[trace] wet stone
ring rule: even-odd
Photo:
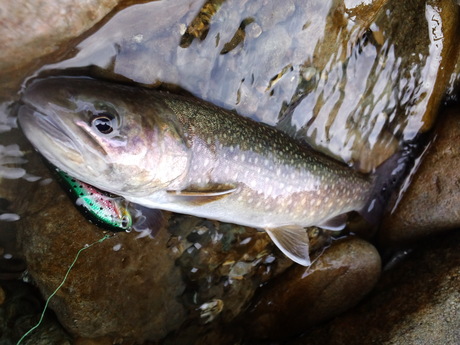
[[[374,247],[365,241],[355,238],[335,241],[308,269],[297,265],[292,267],[274,281],[269,283],[254,300],[243,322],[248,334],[256,338],[269,339],[289,337],[301,333],[310,328],[341,313],[359,302],[375,285],[380,275],[380,256]]]
[[[82,1],[62,0],[52,1],[42,0],[36,1],[20,0],[15,2],[5,1],[0,2],[0,45],[0,67],[2,71],[0,82],[4,83],[17,80],[19,70],[25,78],[24,68],[28,65],[37,63],[38,59],[59,49],[60,44],[81,34],[93,26],[117,5],[118,0],[98,0]],[[35,68],[29,67],[31,72]]]
[[[429,235],[460,227],[460,216],[458,210],[460,190],[460,149],[458,145],[460,138],[460,107],[453,107],[444,110],[441,114],[434,141],[428,149],[408,189],[393,214],[389,215],[384,221],[380,233],[381,241],[388,244],[396,244],[411,241]]]
[[[453,231],[437,237],[426,240],[411,248],[413,252],[389,270],[383,272],[382,277],[371,294],[356,307],[322,326],[312,329],[298,339],[287,343],[291,345],[330,345],[363,344],[398,345],[413,344],[432,344],[455,345],[460,343],[460,281],[460,231]]]
[[[0,343],[5,344],[15,344],[27,331],[37,324],[44,307],[44,303],[37,289],[26,283],[16,280],[3,281],[3,279],[0,283],[0,289],[2,292],[3,301],[0,305]],[[49,310],[44,317],[40,327],[35,330],[31,335],[24,338],[21,344],[26,345],[49,345],[53,344],[70,345],[71,343],[69,334],[62,327],[53,313]]]

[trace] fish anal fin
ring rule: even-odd
[[[318,227],[328,230],[337,231],[343,230],[345,228],[348,217],[347,214],[341,214],[339,215],[334,217],[321,224],[318,225]]]
[[[283,253],[292,260],[297,263],[304,266],[310,266],[311,264],[309,253],[309,238],[305,229],[301,227],[281,227],[279,228],[275,228],[265,229],[265,230],[272,240]]]
[[[195,205],[200,205],[212,202],[223,198],[233,193],[237,190],[237,186],[230,184],[211,184],[204,186],[188,186],[187,188],[179,190],[168,190],[167,193],[180,197],[182,200]]]

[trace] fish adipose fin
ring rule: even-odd
[[[306,230],[301,227],[285,227],[283,228],[277,228],[265,229],[265,230],[271,239],[284,254],[292,260],[297,263],[304,266],[309,266],[311,263],[309,253],[309,238]]]
[[[195,186],[191,186],[181,190],[168,190],[167,193],[176,195],[179,197],[184,198],[188,202],[195,205],[200,205],[215,201],[225,197],[231,194],[237,190],[237,188],[235,185],[227,184],[214,184],[212,185],[208,185],[204,187]]]

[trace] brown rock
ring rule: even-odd
[[[386,243],[398,243],[419,238],[431,234],[460,227],[460,214],[458,208],[460,201],[460,148],[458,144],[460,140],[460,107],[446,109],[440,116],[440,122],[435,140],[426,154],[411,184],[394,213],[385,219],[381,228],[381,240]]]
[[[243,322],[247,331],[248,336],[267,339],[282,338],[300,333],[321,322],[341,313],[357,303],[373,288],[380,275],[380,258],[375,248],[368,243],[356,238],[350,238],[336,242],[322,254],[312,266],[308,268],[296,265],[279,277],[272,283],[264,288],[260,295],[253,302],[252,307]]]
[[[375,344],[386,345],[427,344],[460,345],[460,276],[459,272],[460,262],[460,232],[456,231],[449,234],[445,234],[435,240],[428,240],[413,251],[412,255],[393,269],[383,273],[382,278],[372,293],[356,308],[337,318],[325,325],[309,332],[304,336],[295,341],[290,342],[289,345],[348,345]]]
[[[97,0],[83,1],[61,0],[54,1],[40,0],[36,1],[24,0],[0,2],[0,47],[0,68],[2,72],[0,83],[9,82],[12,77],[17,83],[19,80],[17,72],[26,73],[23,68],[39,58],[56,51],[62,43],[78,36],[90,28],[114,8],[119,0]]]

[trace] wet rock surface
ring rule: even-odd
[[[175,85],[217,105],[236,110],[240,115],[251,117],[279,128],[319,149],[369,172],[398,149],[400,140],[407,140],[430,127],[449,81],[457,54],[458,6],[452,0],[432,0],[424,2],[374,1],[361,5],[354,2],[290,1],[272,3],[239,1],[234,2],[210,1],[203,3],[191,0],[188,4],[175,0],[167,2],[152,2],[129,7],[115,14],[88,37],[69,49],[72,54],[56,56],[56,62],[42,67],[44,73],[66,72],[70,69],[80,69],[92,75],[115,81],[129,80],[150,86]],[[415,40],[411,34],[415,26],[419,29]],[[186,44],[182,43],[187,34],[193,39]],[[152,12],[156,17],[153,25]],[[429,83],[420,82],[429,79]]]
[[[381,279],[372,293],[356,308],[321,327],[307,332],[305,336],[289,343],[291,345],[327,345],[380,344],[384,345],[395,344],[432,344],[455,345],[460,343],[460,231],[455,231],[423,242],[404,260],[390,270],[384,272]]]
[[[31,285],[20,281],[8,280],[0,280],[0,343],[7,345],[14,344],[32,327],[37,323],[40,317],[44,304],[43,300],[38,290]],[[26,345],[50,345],[54,344],[71,345],[71,336],[66,332],[52,313],[48,313],[43,319],[41,326],[34,331],[33,335],[25,338],[21,344]]]
[[[25,77],[25,68],[30,72],[37,68],[38,59],[59,49],[61,44],[80,35],[100,20],[117,5],[118,0],[88,1],[76,1],[60,0],[54,1],[40,0],[32,2],[28,0],[4,1],[0,2],[0,47],[0,67],[2,71],[0,82],[5,85],[11,83],[11,87],[18,87],[13,81],[19,81],[18,73]]]
[[[460,149],[458,145],[460,138],[460,107],[452,107],[444,110],[441,114],[433,143],[428,149],[409,187],[396,211],[385,220],[380,233],[381,242],[395,245],[414,240],[432,234],[460,227],[460,215],[458,210],[460,190]]]
[[[355,305],[372,289],[380,276],[381,261],[378,251],[370,244],[355,237],[336,241],[318,257],[311,267],[307,268],[296,265],[276,280],[267,285],[255,299],[247,313],[244,322],[248,335],[261,339],[283,339],[299,334],[317,324],[339,314]],[[290,320],[287,324],[284,320]]]

